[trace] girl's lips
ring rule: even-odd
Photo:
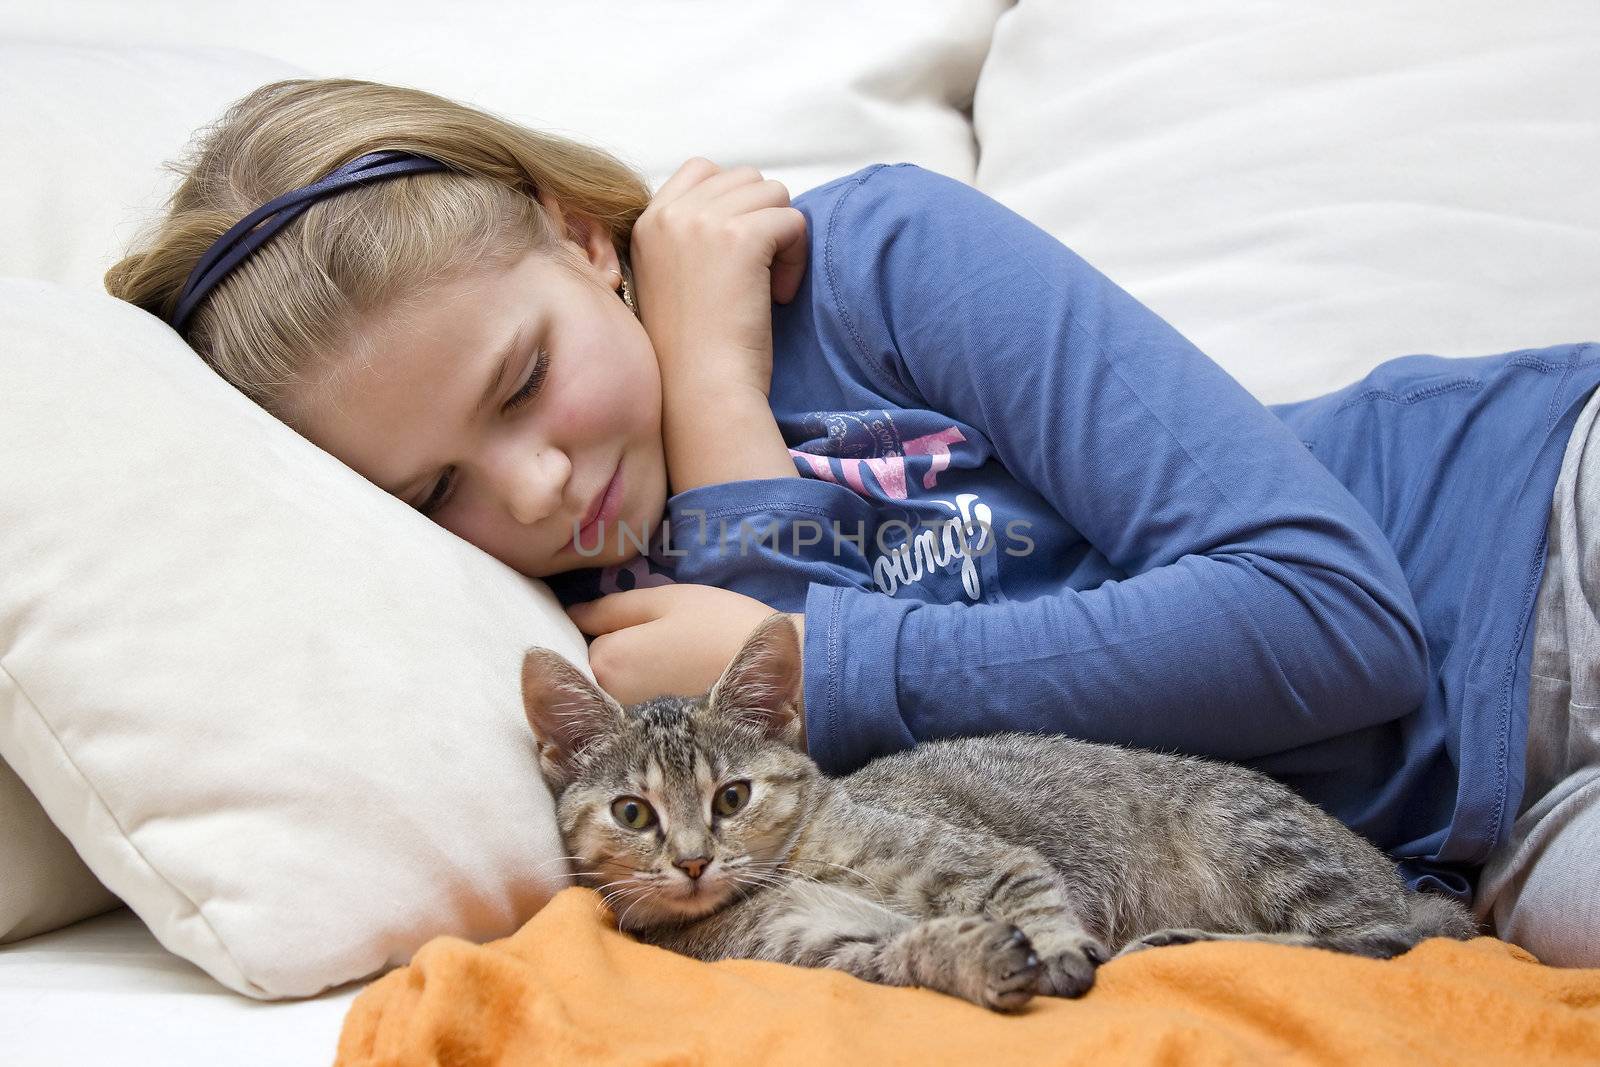
[[[569,541],[566,547],[572,547],[581,540],[587,549],[591,544],[591,536],[599,523],[614,522],[619,511],[623,485],[621,475],[621,463],[620,460],[599,500],[597,513],[578,530],[577,534]]]

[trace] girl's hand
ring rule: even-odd
[[[571,606],[567,612],[581,631],[594,638],[589,648],[589,663],[599,686],[626,706],[660,695],[702,696],[709,691],[756,629],[774,610],[756,599],[712,586],[683,583],[623,591]],[[792,618],[803,640],[803,613],[792,613]]]
[[[807,264],[806,217],[790,205],[787,188],[748,165],[725,170],[705,158],[688,159],[658,190],[631,230],[630,260],[637,285],[639,314],[661,362],[664,399],[740,394],[751,388],[764,397],[770,393],[772,346],[772,302],[787,303],[794,298]]]

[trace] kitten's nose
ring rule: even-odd
[[[705,867],[709,865],[710,859],[706,857],[694,857],[696,858],[675,860],[674,865],[687,873],[691,879],[696,880],[700,877]]]

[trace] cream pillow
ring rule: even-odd
[[[1382,360],[1410,353],[1468,356],[1600,338],[1600,4],[1592,0],[1343,0],[1339,3],[1263,3],[1253,0],[1075,0],[1069,3],[1020,2],[1002,15],[976,93],[974,121],[981,152],[976,185],[1054,234],[1163,316],[1265,402],[1297,400],[1347,385]]]
[[[121,902],[98,882],[8,765],[0,760],[0,872],[0,945],[32,936],[114,908]]]
[[[519,698],[521,652],[539,644],[586,664],[585,643],[544,583],[530,580],[432,524],[278,422],[205,367],[162,322],[115,299],[30,280],[0,279],[0,709],[0,752],[101,882],[130,905],[165,946],[250,997],[306,996],[405,961],[427,939],[445,933],[479,941],[511,933],[564,883],[558,836]]]
[[[263,55],[226,48],[100,47],[53,42],[0,40],[0,139],[7,165],[0,168],[0,274],[44,279],[100,290],[102,276],[147,222],[157,215],[178,179],[162,165],[178,156],[198,128],[217,119],[230,104],[263,83],[307,75],[301,69]]]
[[[222,48],[96,47],[55,42],[0,40],[0,141],[18,165],[0,168],[0,273],[48,279],[100,291],[102,275],[146,218],[155,214],[176,180],[161,164],[175,155],[197,127],[215,118],[230,102],[263,82],[304,75],[299,69],[259,54]],[[47,931],[116,906],[118,900],[100,884],[11,770],[0,763],[0,943]]]
[[[977,157],[967,110],[997,17],[1012,0],[707,0],[646,4],[633,0],[543,0],[535,4],[490,0],[280,0],[271,4],[218,3],[214,0],[73,0],[69,3],[13,4],[5,19],[10,34],[105,44],[230,47],[264,52],[323,76],[351,77],[410,85],[496,111],[510,119],[598,145],[638,166],[656,188],[690,155],[705,155],[722,165],[754,164],[795,194],[879,160],[908,160],[959,178],[970,179]],[[92,78],[107,90],[117,83],[111,76]]]

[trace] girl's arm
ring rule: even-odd
[[[682,394],[667,387],[663,407],[663,438],[669,477],[669,491],[673,494],[708,485],[757,478],[800,477],[771,411],[767,396],[753,390],[733,388],[706,394]]]
[[[824,768],[837,773],[922,739],[1019,728],[1246,760],[1398,718],[1420,704],[1427,683],[1426,648],[1413,601],[1393,551],[1370,515],[1277,418],[1174,329],[1037,226],[961,182],[905,164],[864,170],[816,210],[810,284],[821,289],[863,375],[901,407],[940,411],[985,435],[1009,472],[1036,491],[1126,578],[1018,602],[930,604],[878,592],[866,552],[829,542],[792,551],[808,521],[866,519],[870,544],[873,507],[844,486],[806,478],[703,487],[669,501],[675,540],[690,508],[783,539],[775,552],[758,538],[750,554],[695,552],[678,578],[732,588],[805,617],[807,745]]]
[[[630,257],[639,291],[639,316],[655,349],[661,373],[662,427],[671,493],[748,477],[798,477],[767,403],[772,363],[772,303],[790,303],[805,272],[808,249],[805,216],[790,205],[787,189],[746,165],[725,170],[702,156],[684,162],[654,195],[631,229]]]
[[[841,768],[922,738],[1016,728],[1246,759],[1401,717],[1421,703],[1427,682],[1427,652],[1417,612],[1394,551],[1371,516],[1274,415],[1178,332],[1043,230],[973,188],[919,167],[873,169],[837,203],[832,229],[864,228],[867,255],[844,257],[845,245],[820,251],[816,267],[844,298],[862,368],[904,404],[946,412],[985,433],[1009,471],[1040,494],[1128,579],[1014,603],[930,606],[842,587],[811,586],[807,595],[808,662],[834,662],[838,669],[808,682],[808,736],[823,766]]]

